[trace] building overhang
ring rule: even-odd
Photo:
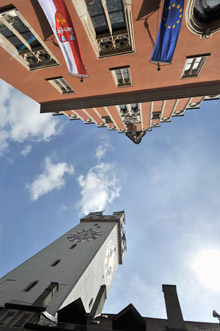
[[[40,104],[40,113],[48,113],[50,112],[57,113],[70,110],[82,109],[91,108],[112,106],[116,105],[138,103],[155,101],[176,99],[193,97],[218,95],[220,92],[220,81],[214,81],[212,82],[203,82],[191,84],[186,84],[179,86],[173,86],[164,88],[143,90],[117,94],[112,94],[99,96],[95,96],[79,98],[74,98],[62,100],[57,100],[48,102],[44,102]]]

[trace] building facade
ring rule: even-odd
[[[86,124],[95,123],[99,128],[103,127],[126,134],[134,143],[139,143],[144,135],[153,128],[170,121],[173,116],[183,116],[186,110],[198,108],[204,100],[220,98],[220,82],[219,78],[220,66],[218,59],[220,21],[219,16],[219,0],[210,1],[185,0],[184,9],[180,13],[182,24],[172,63],[159,65],[150,62],[160,23],[163,7],[163,0],[144,1],[140,0],[64,0],[75,28],[88,77],[83,80],[78,77],[69,75],[64,59],[44,14],[36,0],[1,0],[0,9],[0,77],[22,92],[38,102],[41,106],[41,113],[49,112],[55,115],[65,115],[71,120],[81,120]]]
[[[101,313],[119,264],[122,264],[124,254],[126,250],[126,241],[123,228],[125,223],[125,217],[124,212],[115,212],[111,215],[105,215],[101,212],[91,213],[81,219],[79,224],[48,246],[0,279],[0,328],[21,328],[27,323],[42,320],[43,322],[48,320],[57,322],[57,317],[61,323],[71,311],[76,311],[75,319],[79,317],[77,324],[85,324],[85,316],[89,316],[93,318]],[[75,322],[71,314],[69,322]],[[82,311],[84,316],[80,315]]]

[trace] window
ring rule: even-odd
[[[220,31],[220,0],[189,0],[186,10],[186,24],[190,31],[202,38],[210,38],[215,33]]]
[[[37,34],[16,8],[0,13],[0,45],[15,58],[24,66],[29,70],[35,70],[49,67],[59,65],[58,61],[55,58]]]
[[[74,249],[77,245],[78,244],[73,244],[70,248],[70,249]]]
[[[120,111],[122,114],[126,114],[128,111],[127,107],[125,104],[118,106],[120,107]]]
[[[134,112],[138,112],[139,108],[138,110],[138,105],[136,102],[135,104],[131,104],[131,110]]]
[[[48,82],[58,90],[61,94],[74,93],[74,91],[71,87],[66,81],[63,77],[55,77],[57,78],[53,78],[47,79]]]
[[[0,319],[0,325],[3,326],[7,324],[11,321],[12,317],[16,315],[15,314],[18,312],[15,310],[10,310],[6,312]]]
[[[61,260],[59,259],[55,261],[50,265],[54,267],[55,266],[60,263]]]
[[[214,22],[218,19],[219,19],[220,11],[220,1],[218,0],[195,0],[194,5],[194,14],[196,19],[201,22],[204,23],[208,24]]]
[[[134,52],[134,36],[132,18],[131,5],[128,1],[122,0],[74,0],[74,5],[79,16],[82,21],[83,25],[98,58],[116,55],[123,53]]]
[[[113,123],[110,117],[108,116],[102,116],[102,120],[103,119],[105,123]]]
[[[37,280],[32,282],[24,289],[25,292],[29,292],[38,282]]]
[[[155,119],[160,119],[160,116],[161,112],[154,112],[152,115],[152,119],[154,120]]]
[[[111,69],[112,74],[115,81],[117,87],[124,86],[130,86],[131,84],[131,78],[130,69],[129,67],[125,67],[123,68],[119,68]]]
[[[29,312],[25,312],[19,317],[21,318],[18,318],[12,326],[12,327],[21,328],[28,322],[33,315],[34,314]]]
[[[209,54],[207,55],[203,55],[191,57],[188,57],[186,60],[186,62],[184,70],[182,77],[182,78],[193,77],[197,77],[202,69],[207,59]]]
[[[93,299],[92,297],[89,303],[89,309],[91,309],[93,303]]]

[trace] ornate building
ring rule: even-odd
[[[1,0],[0,9],[0,77],[36,101],[41,105],[41,112],[49,112],[55,115],[65,115],[71,120],[81,120],[86,124],[95,123],[98,128],[102,127],[124,133],[135,143],[139,143],[145,134],[165,122],[169,122],[173,116],[183,116],[186,111],[199,108],[203,101],[219,98],[220,92],[219,74],[220,69],[218,32],[220,27],[219,13],[220,5],[218,0],[185,0],[184,11],[180,13],[182,20],[182,25],[172,64],[155,65],[150,60],[156,39],[163,7],[163,0],[144,1],[140,0],[64,0],[74,25],[88,77],[82,82],[79,77],[69,75],[64,59],[46,18],[37,1],[31,0],[14,0],[13,4],[8,0]]]

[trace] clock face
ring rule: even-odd
[[[104,273],[105,281],[107,285],[111,282],[113,275],[114,270],[114,266],[115,260],[114,262],[115,256],[115,247],[113,241],[109,241],[108,245],[107,246],[105,257],[104,266]]]
[[[79,231],[76,231],[70,234],[68,234],[67,239],[71,242],[75,243],[76,244],[83,242],[88,242],[94,240],[98,238],[102,235],[102,231],[92,228],[88,228],[90,229],[83,229]]]

